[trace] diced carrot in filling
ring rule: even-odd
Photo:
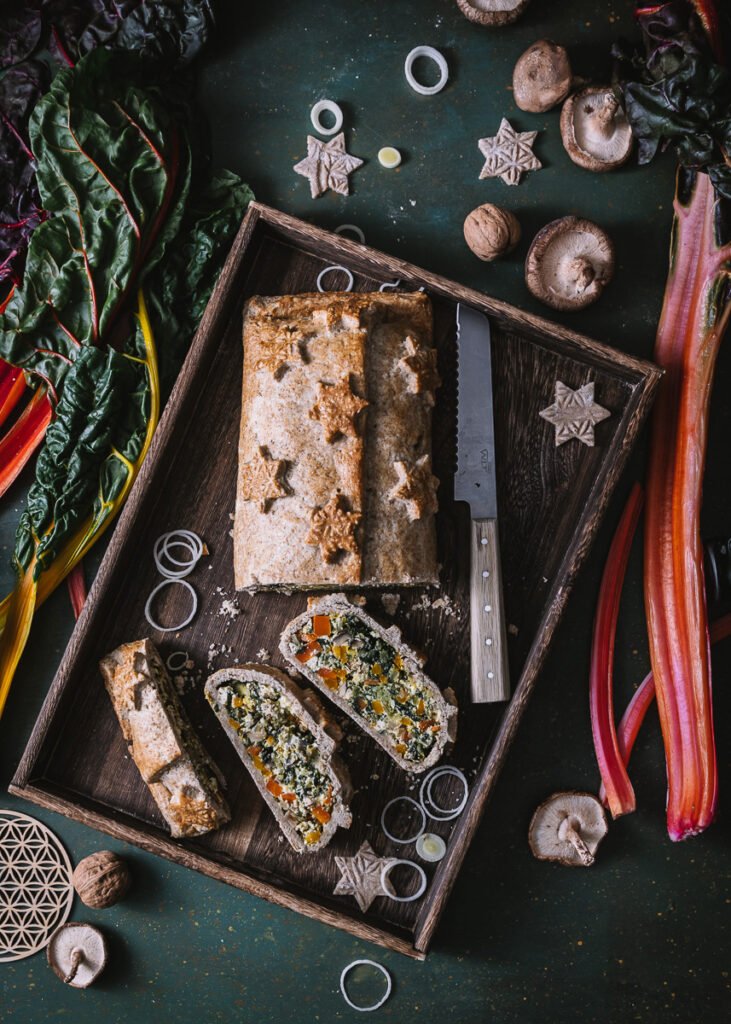
[[[324,825],[330,820],[331,816],[329,812],[324,808],[319,806],[312,807],[312,815],[317,821]]]
[[[257,755],[261,752],[261,747],[254,745],[248,748],[247,752],[253,757]]]
[[[294,803],[297,798],[295,794],[287,792],[283,792],[280,798],[288,803]]]
[[[377,699],[373,701],[372,700],[371,705],[373,710],[376,714],[380,715],[384,713],[385,709],[383,703]]]
[[[423,715],[425,710],[425,707],[423,699],[420,699],[417,705],[417,714],[419,715]]]
[[[406,744],[400,743],[395,745],[395,749],[397,753],[402,755],[406,752],[407,748]]]
[[[313,618],[313,632],[316,637],[325,636],[329,636],[331,633],[331,623],[329,615],[315,615]]]
[[[312,845],[318,842],[321,837],[321,832],[313,831],[306,834],[304,838],[307,844]]]
[[[282,793],[282,787],[275,779],[271,778],[267,783],[266,787],[275,797],[279,797]]]
[[[296,659],[302,663],[305,663],[311,659],[315,654],[321,650],[320,644],[316,640],[312,640],[304,650],[296,654]]]
[[[339,678],[337,673],[331,669],[323,667],[317,670],[317,674],[320,676],[328,687],[333,690],[337,690],[339,686]]]

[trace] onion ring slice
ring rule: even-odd
[[[380,822],[382,830],[387,837],[389,839],[396,844],[405,845],[415,841],[425,832],[426,826],[426,813],[424,809],[417,801],[410,797],[405,796],[398,796],[388,802],[383,809],[381,816]],[[413,835],[406,838],[398,838],[391,833],[386,826],[385,821],[388,810],[394,805],[401,802],[405,802],[415,807],[421,816],[421,824],[417,832]]]
[[[426,890],[427,886],[427,877],[425,872],[422,867],[413,861],[405,859],[392,859],[383,866],[381,873],[381,886],[385,894],[388,898],[400,903],[411,902],[420,898]],[[413,868],[420,878],[420,886],[414,894],[407,896],[398,896],[388,891],[388,884],[393,888],[392,883],[389,883],[388,876],[391,870],[398,865],[406,865]]]
[[[188,659],[188,652],[180,650],[171,653],[166,660],[166,666],[170,672],[179,672],[186,666]]]
[[[413,90],[422,95],[433,95],[441,91],[447,83],[449,75],[447,61],[439,51],[430,46],[417,46],[407,55],[404,66],[406,80]],[[440,74],[439,80],[435,85],[425,86],[417,82],[413,73],[413,63],[421,56],[432,60],[438,67]]]
[[[342,234],[347,231],[354,233],[361,244],[365,244],[365,235],[361,228],[354,224],[342,224],[334,229],[334,233],[338,234]]]
[[[192,620],[197,612],[198,604],[198,597],[192,585],[186,579],[168,578],[156,585],[148,596],[144,610],[145,619],[152,628],[160,632],[173,632],[185,628]],[[164,588],[174,584],[180,585],[188,590],[192,598],[192,608],[188,616],[181,622],[175,625],[166,627],[159,624],[152,616],[151,608],[155,598]]]
[[[331,100],[323,99],[314,104],[311,110],[310,115],[311,122],[315,130],[320,134],[326,136],[330,136],[335,134],[341,130],[343,123],[343,114],[342,110],[338,104]],[[328,111],[335,117],[335,124],[330,128],[325,128],[320,120],[320,116],[323,111]]]
[[[378,1009],[384,1004],[391,994],[392,986],[392,980],[390,974],[383,965],[374,961],[367,959],[360,959],[354,961],[346,966],[341,973],[340,982],[340,990],[343,997],[350,1007],[361,1012],[370,1012]],[[345,983],[347,976],[352,969],[361,965],[367,965],[375,968],[382,973],[386,980],[386,989],[385,993],[378,1002],[369,1006],[359,1006],[352,1001],[346,992]]]
[[[346,274],[349,280],[347,287],[341,290],[348,292],[352,291],[354,284],[354,278],[352,272],[345,267],[340,265],[335,265],[324,268],[318,275],[317,280],[317,290],[322,293],[328,291],[329,289],[324,288],[322,284],[322,278],[327,274],[334,271],[340,271]]]
[[[465,776],[460,770],[453,766],[438,766],[431,770],[422,781],[419,792],[419,802],[428,816],[434,820],[443,821],[448,821],[459,816],[466,805],[469,793],[469,785]],[[432,796],[432,787],[436,779],[445,775],[452,775],[460,779],[464,787],[464,793],[460,802],[456,807],[449,810],[440,807],[435,802]]]

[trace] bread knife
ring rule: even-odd
[[[454,489],[454,499],[469,503],[471,516],[470,550],[471,694],[474,704],[507,700],[510,694],[508,655],[502,596],[495,459],[490,323],[485,315],[471,307],[461,303],[457,307],[458,393],[457,410],[458,455]]]

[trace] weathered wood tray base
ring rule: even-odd
[[[14,793],[167,858],[411,956],[423,957],[511,742],[573,582],[650,403],[660,373],[656,369],[485,296],[254,203],[247,214],[155,438],[153,447],[124,512],[11,787]],[[466,771],[472,787],[468,804],[458,821],[429,824],[448,841],[448,855],[438,866],[425,865],[430,883],[423,899],[403,905],[382,897],[363,916],[352,898],[331,896],[338,877],[334,855],[352,855],[366,837],[378,853],[415,858],[412,846],[393,848],[379,829],[380,812],[389,798],[414,791],[416,785],[350,723],[343,749],[359,791],[353,802],[354,824],[319,855],[296,855],[282,838],[202,696],[202,682],[210,668],[270,655],[274,664],[282,664],[277,649],[281,627],[305,607],[305,594],[238,595],[239,615],[226,615],[224,600],[234,598],[231,536],[240,398],[242,305],[247,295],[314,291],[318,272],[332,263],[349,267],[361,292],[399,278],[405,289],[424,287],[433,300],[442,386],[435,411],[434,466],[441,480],[439,526],[441,589],[403,591],[394,619],[408,640],[428,653],[427,671],[440,685],[454,687],[462,707],[457,745],[447,760]],[[147,791],[128,756],[97,669],[98,659],[118,644],[152,634],[164,656],[184,648],[200,672],[197,681],[184,689],[184,704],[227,778],[233,821],[224,830],[195,842],[170,841]],[[451,498],[455,453],[455,304],[459,300],[483,309],[492,319],[501,544],[513,695],[509,705],[469,705],[468,510]],[[180,526],[196,530],[211,550],[190,578],[200,597],[198,616],[179,636],[151,632],[142,615],[148,593],[159,580],[151,554],[157,535]],[[595,380],[597,400],[613,414],[596,428],[596,448],[573,441],[556,449],[553,428],[537,414],[552,401],[556,378],[573,387]],[[170,622],[188,607],[183,589],[172,587],[158,614]],[[378,593],[368,594],[368,610],[387,621]],[[439,797],[449,800],[448,778]],[[394,879],[406,892],[410,881]]]

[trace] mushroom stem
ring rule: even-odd
[[[585,867],[591,867],[594,862],[594,855],[582,838],[582,834],[578,832],[578,821],[574,818],[566,816],[558,827],[558,835],[559,839],[571,844],[577,855],[579,860],[583,863]]]
[[[586,257],[576,256],[571,260],[569,268],[570,279],[574,282],[579,292],[582,293],[586,291],[596,278],[596,271],[592,263]]]
[[[84,959],[84,955],[83,950],[79,947],[74,947],[71,953],[69,971],[64,977],[64,982],[68,984],[72,982],[76,975],[78,970]]]
[[[588,135],[606,140],[611,138],[616,131],[615,120],[619,107],[617,99],[610,93],[603,97],[603,102],[593,112],[587,121]]]

